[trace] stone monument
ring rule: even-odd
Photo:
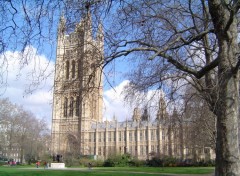
[[[52,160],[54,161],[52,162],[50,167],[53,169],[64,169],[65,168],[65,164],[62,159],[62,155],[60,154],[56,154],[58,155],[53,155]]]

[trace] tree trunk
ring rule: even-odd
[[[20,154],[20,162],[22,165],[24,158],[24,150],[22,146],[21,147],[20,151],[21,149]]]
[[[233,74],[232,69],[232,65],[236,65],[235,61],[234,61],[236,57],[234,53],[234,48],[232,48],[233,44],[230,45],[228,40],[221,40],[219,48],[220,49],[219,56],[220,58],[218,78],[219,80],[219,96],[216,109],[217,119],[217,132],[216,155],[216,176],[229,175],[239,175],[239,149],[238,130],[238,126],[239,108],[238,110],[239,102],[239,88],[238,83],[239,85],[239,79],[238,74]]]
[[[239,100],[239,80],[238,71],[234,74],[235,67],[238,59],[237,58],[238,47],[237,42],[237,24],[236,13],[234,10],[230,10],[235,7],[229,3],[225,1],[219,0],[209,0],[209,10],[211,14],[212,19],[215,30],[216,38],[217,36],[219,50],[218,55],[219,62],[218,69],[218,84],[219,89],[217,93],[218,97],[217,103],[215,109],[215,113],[217,116],[217,131],[216,154],[216,161],[215,176],[236,176],[240,175],[239,158],[239,143],[238,136]]]
[[[219,57],[220,59],[218,76],[219,82],[219,88],[217,105],[216,109],[217,121],[217,131],[216,154],[216,165],[215,176],[223,176],[227,175],[236,176],[240,175],[239,158],[239,146],[238,133],[239,101],[239,78],[238,74],[234,74],[232,70],[232,65],[236,65],[235,61],[236,59],[233,43],[229,44],[229,40],[220,40],[219,51]]]
[[[217,131],[216,154],[216,163],[215,176],[223,176],[227,175],[236,176],[240,175],[239,170],[240,169],[239,164],[239,152],[238,129],[238,100],[238,75],[236,78],[226,71],[218,75],[225,80],[220,81],[219,86],[220,87],[219,94],[219,98],[216,109],[217,119]]]
[[[184,122],[180,122],[180,135],[179,133],[180,137],[180,158],[182,162],[184,158],[184,146],[183,148],[184,144],[183,130],[183,126],[182,123]]]

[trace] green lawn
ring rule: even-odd
[[[159,167],[112,167],[104,168],[106,167],[102,167],[100,168],[95,168],[95,170],[107,171],[111,171],[126,172],[124,171],[133,172],[141,172],[158,173],[165,173],[182,174],[206,174],[215,172],[213,167],[163,167],[165,168]]]
[[[1,166],[0,169],[0,176],[106,176],[104,175],[111,176],[124,176],[133,176],[154,175],[153,173],[159,174],[162,173],[185,174],[191,174],[189,175],[198,174],[203,174],[212,173],[214,170],[214,168],[204,167],[171,167],[161,168],[139,167],[125,167],[103,168],[105,167],[98,168],[94,168],[90,170],[86,168],[69,168],[65,170],[57,170],[45,169],[41,168],[37,169],[32,167],[31,168],[21,167],[5,167]],[[164,174],[160,175],[164,176]]]

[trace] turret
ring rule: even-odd
[[[58,39],[60,39],[63,35],[64,37],[64,34],[66,30],[66,18],[65,20],[64,16],[61,16],[59,21],[58,28]]]
[[[148,121],[149,120],[149,116],[148,111],[146,106],[144,110],[144,111],[141,117],[141,120],[144,121]]]
[[[86,42],[88,48],[90,45],[88,44],[92,43],[93,39],[92,34],[92,20],[91,13],[88,11],[84,19],[84,42]]]
[[[176,122],[178,119],[178,112],[176,108],[177,107],[174,107],[173,114],[172,113],[172,117]]]
[[[134,108],[133,117],[132,116],[133,121],[140,121],[141,116],[140,113],[140,109],[138,108]]]
[[[157,120],[162,121],[162,120],[166,120],[167,115],[166,110],[166,104],[164,99],[161,95],[159,102],[159,108],[157,114]]]

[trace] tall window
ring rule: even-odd
[[[69,79],[69,61],[66,61],[66,79]]]
[[[137,135],[137,131],[135,131],[135,141],[137,141],[138,140]]]
[[[132,141],[132,132],[129,132],[129,141]]]
[[[165,140],[165,131],[163,129],[162,134],[162,140]]]
[[[144,132],[140,131],[140,141],[143,141],[143,133]]]
[[[77,65],[78,68],[77,69],[77,77],[80,78],[80,60],[79,59],[77,63],[78,67]]]
[[[101,142],[101,132],[99,133],[98,142]]]
[[[143,155],[144,155],[144,146],[140,146],[140,154]]]
[[[151,145],[151,151],[156,151],[154,149],[154,145]]]
[[[148,138],[148,131],[146,129],[145,134],[145,139],[147,142]],[[149,138],[149,140],[150,140],[150,139]]]
[[[73,111],[74,107],[73,109],[74,100],[72,96],[70,99],[70,107],[69,116],[72,117],[73,115]]]
[[[73,59],[72,64],[72,71],[71,69],[72,73],[72,78],[75,78],[75,61]]]
[[[108,135],[108,141],[111,141],[111,136],[112,132],[109,132]]]
[[[76,111],[76,116],[79,116],[80,113],[79,112],[80,99],[79,96],[77,96],[76,101],[76,109],[75,107]]]
[[[103,154],[102,153],[101,147],[99,147],[98,150],[99,155]]]
[[[68,100],[65,96],[64,101],[64,117],[67,117],[67,108],[68,104]]]
[[[155,130],[152,130],[151,133],[151,140],[155,140],[156,133]]]

